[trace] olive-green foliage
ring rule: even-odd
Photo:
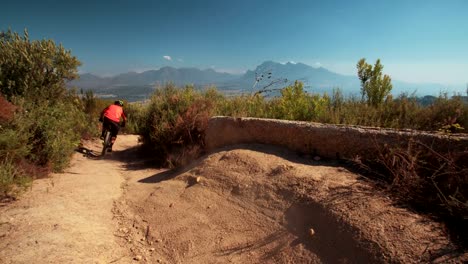
[[[43,99],[56,99],[66,95],[65,81],[74,79],[78,77],[78,73],[77,68],[81,63],[67,50],[61,45],[57,45],[51,40],[38,40],[30,41],[27,30],[22,37],[17,33],[8,30],[0,33],[0,92],[10,100],[15,96],[26,97],[30,100],[39,101]]]
[[[302,83],[296,81],[294,85],[286,87],[281,90],[281,96],[271,101],[271,106],[269,109],[273,112],[269,115],[274,118],[279,119],[306,121],[318,120],[324,116],[327,107],[330,103],[330,98],[326,95],[321,96],[317,94],[309,94],[304,91]]]
[[[60,171],[65,168],[71,155],[80,142],[81,134],[79,131],[84,131],[84,114],[78,106],[70,102],[64,101],[60,101],[55,103],[45,103],[34,107],[29,111],[23,114],[17,121],[22,123],[16,126],[29,132],[30,136],[27,143],[33,147],[28,157],[28,159],[42,166],[47,166],[54,171]]]
[[[253,96],[247,95],[242,95],[234,97],[229,98],[221,97],[217,99],[216,104],[217,108],[215,112],[218,115],[237,117],[254,116],[264,118],[269,118],[269,106],[264,97],[259,94]]]
[[[139,102],[134,102],[136,103],[130,103],[126,104],[124,110],[126,114],[127,118],[126,126],[122,129],[122,132],[126,133],[135,134],[140,134],[142,133],[145,120],[145,114],[147,111],[147,104]]]
[[[294,85],[286,87],[281,90],[281,96],[274,103],[274,107],[273,107],[275,115],[274,117],[279,119],[296,120],[301,120],[303,121],[311,119],[313,112],[313,107],[311,98],[307,95],[303,88],[303,84],[296,81]]]
[[[65,81],[77,77],[77,67],[80,62],[61,46],[56,46],[52,40],[30,41],[27,32],[22,36],[9,30],[0,34],[0,92],[8,101],[14,105],[14,114],[0,123],[0,190],[0,196],[9,195],[9,190],[19,189],[9,185],[27,183],[29,178],[39,175],[38,171],[61,171],[68,163],[72,152],[79,142],[81,133],[85,130],[86,121],[81,100],[76,96],[74,91],[66,90]]]
[[[181,150],[181,149],[195,145],[203,145],[204,135],[205,130],[209,117],[212,116],[215,107],[211,99],[216,96],[212,91],[202,92],[196,90],[191,86],[179,89],[172,84],[168,84],[155,90],[147,108],[146,119],[143,128],[141,129],[144,142],[154,151],[154,155],[164,163],[169,164],[173,164],[175,160],[171,160],[169,155]]]
[[[382,72],[383,66],[380,62],[380,59],[377,60],[374,66],[367,64],[364,58],[357,63],[358,76],[361,81],[361,93],[364,100],[365,98],[368,104],[373,106],[377,106],[383,103],[386,97],[389,95],[392,88],[391,79],[388,75],[383,75]]]
[[[354,97],[344,98],[340,90],[334,89],[331,97],[326,94],[322,95],[306,95],[313,99],[308,102],[308,112],[307,116],[304,120],[326,123],[369,126],[403,129],[411,129],[435,131],[448,126],[455,132],[466,132],[462,129],[468,125],[468,104],[462,100],[458,95],[450,98],[443,94],[438,97],[434,102],[426,106],[421,105],[416,97],[405,94],[401,94],[395,99],[390,95],[380,104],[376,106],[368,104]],[[285,119],[286,116],[277,110],[273,116],[277,118]],[[288,119],[300,120],[297,116]],[[292,109],[294,109],[294,104],[289,104]]]

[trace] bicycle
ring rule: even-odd
[[[104,130],[105,128],[103,143],[102,142],[103,146],[101,153],[101,156],[104,156],[108,150],[109,149],[112,147],[112,143],[111,132],[109,128],[110,127],[105,127]]]

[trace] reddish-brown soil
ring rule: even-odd
[[[286,150],[264,145],[240,145],[218,150],[201,158],[179,171],[171,171],[151,168],[138,156],[136,136],[119,136],[115,151],[102,159],[89,158],[77,153],[70,168],[64,174],[54,174],[51,178],[36,181],[31,190],[15,202],[0,207],[0,263],[287,263],[417,263],[424,262],[447,263],[461,263],[468,260],[468,253],[456,253],[441,225],[406,209],[395,206],[389,198],[362,177],[337,164],[300,157]],[[98,152],[99,141],[86,142],[85,147]]]

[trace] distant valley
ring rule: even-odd
[[[79,79],[69,82],[67,86],[87,90],[93,90],[99,97],[116,97],[134,101],[144,100],[149,97],[156,87],[171,82],[179,86],[190,84],[200,87],[215,86],[222,92],[230,94],[251,93],[268,86],[269,89],[277,89],[293,83],[297,80],[303,82],[307,91],[317,93],[330,92],[335,88],[339,88],[347,95],[358,95],[360,90],[360,83],[357,76],[349,76],[338,74],[321,67],[317,68],[301,63],[287,63],[283,64],[271,61],[267,61],[241,75],[236,75],[217,72],[211,69],[202,70],[195,68],[182,68],[164,67],[157,70],[151,70],[140,73],[131,72],[109,77],[101,77],[90,73],[82,74]],[[416,92],[417,95],[437,95],[442,91],[451,91],[449,87],[438,84],[429,83],[425,84],[413,84],[392,80],[393,86],[392,94],[397,95],[403,92],[411,93]]]

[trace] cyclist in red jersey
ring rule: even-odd
[[[112,147],[117,137],[120,127],[125,127],[126,121],[126,116],[123,110],[123,106],[124,104],[122,100],[114,101],[114,104],[107,107],[102,111],[99,121],[103,122],[103,127],[101,137],[102,140],[104,137],[105,127],[109,128],[111,132],[111,148],[107,151],[112,151]],[[121,118],[123,120],[121,124],[120,122]]]

